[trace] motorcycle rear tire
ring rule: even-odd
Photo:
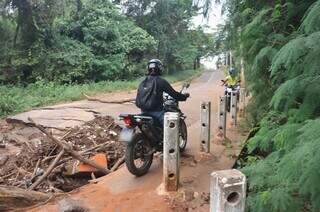
[[[139,134],[135,134],[132,140],[126,147],[125,157],[125,161],[127,168],[129,171],[129,172],[138,177],[145,175],[148,171],[149,170],[153,160],[153,156],[152,147],[151,143],[143,137],[141,133],[137,133]],[[136,144],[137,146],[139,142],[143,142],[144,145],[148,145],[148,151],[150,152],[148,156],[144,156],[146,157],[144,160],[143,166],[141,167],[140,168],[135,165],[135,150]]]

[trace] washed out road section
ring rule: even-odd
[[[78,101],[35,109],[30,111],[13,116],[8,117],[6,120],[10,123],[29,123],[28,118],[32,118],[36,123],[41,125],[47,128],[52,128],[61,129],[73,127],[81,125],[86,122],[93,120],[97,116],[103,116],[108,115],[114,117],[116,120],[120,113],[139,113],[139,109],[130,103],[118,104],[110,104],[102,103],[97,101],[81,100],[83,101]],[[212,72],[204,72],[199,78],[195,80],[190,89],[190,91],[197,90],[201,91],[206,89],[212,80],[213,75]],[[107,101],[112,101],[116,100],[134,98],[136,94],[136,91],[127,91],[129,92],[109,93],[99,95],[95,98]],[[175,85],[176,89],[180,89],[180,85]],[[194,112],[190,114],[193,116]],[[197,97],[191,97],[195,99]]]
[[[188,145],[186,151],[181,158],[181,175],[180,179],[181,187],[179,192],[169,195],[159,195],[164,193],[161,185],[162,181],[162,157],[156,156],[149,172],[144,176],[138,178],[130,174],[124,166],[117,171],[101,178],[94,183],[87,185],[76,191],[72,192],[68,198],[79,201],[86,207],[93,211],[183,211],[187,210],[192,211],[209,211],[209,206],[208,202],[209,192],[210,173],[213,171],[231,168],[235,160],[241,149],[241,144],[244,139],[238,132],[237,128],[230,125],[231,121],[229,119],[227,128],[228,138],[226,141],[217,136],[218,120],[218,108],[219,96],[223,94],[223,88],[220,81],[223,77],[222,71],[207,71],[199,78],[192,83],[189,90],[191,97],[187,102],[181,104],[182,111],[187,115],[188,135]],[[200,101],[211,101],[212,105],[211,110],[212,118],[211,123],[211,154],[199,154],[200,138]],[[82,107],[86,110],[93,110],[102,114],[110,115],[116,117],[121,113],[133,113],[138,111],[133,104],[124,104],[120,105],[106,104],[102,104],[94,102],[83,101],[64,105],[56,106],[54,108]],[[34,210],[37,211],[58,211],[61,204],[61,199],[57,198],[52,202]]]

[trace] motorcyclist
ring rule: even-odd
[[[161,76],[164,68],[162,62],[158,59],[153,59],[148,62],[147,67],[147,75],[145,79],[140,83],[137,93],[136,101],[136,105],[140,108],[143,115],[151,116],[156,122],[156,124],[162,127],[164,123],[164,113],[165,113],[163,105],[163,93],[165,92],[173,98],[179,101],[185,101],[189,97],[189,93],[183,94],[174,90],[170,84],[164,79]]]
[[[227,87],[233,88],[237,90],[240,88],[238,88],[239,86],[240,80],[238,76],[237,72],[235,68],[230,68],[228,72],[228,76],[224,79],[226,80],[222,80],[224,86],[225,85],[227,89]],[[226,88],[225,90],[226,93]]]

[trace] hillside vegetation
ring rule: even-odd
[[[249,190],[247,205],[247,210],[253,212],[320,211],[320,162],[320,118],[320,62],[319,58],[320,52],[320,0],[273,0],[269,1],[235,0],[227,0],[224,5],[227,17],[226,25],[221,26],[217,38],[217,44],[222,51],[231,50],[237,56],[236,66],[240,68],[240,59],[243,58],[247,87],[252,96],[248,109],[249,113],[249,122],[257,133],[247,142],[247,156],[243,169],[244,173],[248,176]]]
[[[110,81],[103,81],[95,83],[75,84],[68,84],[60,85],[54,82],[46,83],[39,81],[24,87],[20,86],[0,86],[0,118],[29,110],[35,108],[63,102],[67,102],[84,99],[85,98],[84,94],[91,95],[104,92],[114,92],[132,90],[136,89],[141,80],[140,78],[134,80],[126,81],[122,80]],[[163,76],[171,83],[179,81],[190,80],[202,73],[200,70],[186,70]]]
[[[191,0],[160,1],[156,2],[147,0],[131,1],[89,0],[0,0],[0,117],[35,107],[62,101],[79,99],[82,92],[91,92],[119,90],[125,88],[132,89],[137,83],[137,79],[145,75],[147,61],[153,58],[160,58],[165,64],[165,74],[169,75],[190,77],[191,71],[199,69],[201,57],[209,55],[213,52],[213,36],[205,33],[203,27],[194,27],[191,21],[193,17],[202,13],[205,17],[210,4],[204,3],[195,3]],[[188,70],[185,74],[179,73]]]

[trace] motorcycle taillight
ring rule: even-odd
[[[131,118],[129,117],[125,117],[123,120],[126,126],[128,127],[132,127],[133,126],[133,122]]]

